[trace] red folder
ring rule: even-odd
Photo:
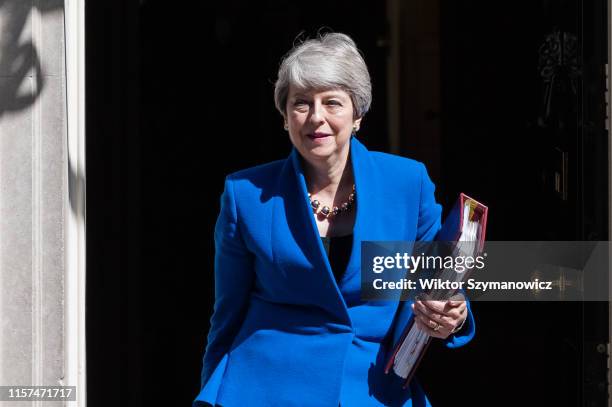
[[[453,242],[454,246],[468,242],[468,248],[474,256],[483,251],[485,239],[488,210],[486,206],[462,193],[461,193],[456,203],[444,222],[436,237],[436,241]],[[429,345],[431,337],[419,329],[414,322],[410,308],[403,305],[400,314],[396,320],[396,327],[395,332],[401,332],[400,336],[394,333],[392,353],[388,360],[385,369],[386,374],[392,371],[399,376],[405,379],[404,388],[408,386]],[[428,294],[434,298],[442,293],[429,292]],[[462,280],[468,279],[469,271],[462,275]],[[406,326],[401,331],[397,328],[398,324]],[[408,323],[403,322],[410,312]]]

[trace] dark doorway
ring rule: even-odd
[[[385,2],[347,1],[309,3],[232,1],[228,2],[193,2],[182,5],[154,0],[125,2],[117,1],[87,3],[88,122],[87,135],[88,178],[88,401],[91,406],[124,405],[189,405],[199,390],[201,363],[213,302],[213,228],[218,212],[224,177],[232,171],[289,156],[290,144],[273,101],[273,86],[281,56],[302,36],[314,36],[320,29],[344,32],[352,36],[365,56],[374,84],[373,105],[358,136],[370,149],[387,150],[386,67],[387,50],[383,42],[386,28]]]
[[[323,27],[350,34],[363,52],[374,82],[374,99],[359,136],[370,149],[388,151],[387,63],[389,32],[386,3],[365,0],[305,3],[232,1],[173,4],[156,0],[87,2],[87,299],[88,405],[190,405],[199,388],[199,375],[213,301],[213,233],[224,176],[235,170],[288,156],[290,146],[271,95],[279,60],[302,31],[311,36]],[[428,81],[438,81],[435,110],[413,101],[408,71],[400,75],[400,112],[418,112],[400,120],[401,154],[421,160],[431,167],[439,201],[448,209],[460,191],[479,198],[490,206],[490,240],[607,240],[607,152],[604,106],[607,21],[605,0],[584,3],[579,0],[522,2],[495,6],[482,1],[455,2],[443,1],[429,3],[431,20],[420,19],[427,37],[427,20],[436,25],[436,74],[427,73]],[[468,347],[451,351],[434,346],[422,366],[421,379],[434,405],[544,405],[575,406],[606,399],[597,386],[605,375],[605,358],[595,350],[606,338],[607,304],[525,304],[473,303],[478,326],[476,339]],[[568,86],[554,90],[554,110],[543,113],[546,84],[539,72],[539,50],[549,34],[557,32],[574,35],[580,76],[564,70]],[[399,42],[405,59],[414,38],[406,24]],[[527,195],[535,209],[526,218],[516,210],[517,202]],[[565,191],[555,189],[555,172],[563,171]],[[567,159],[567,167],[559,167],[559,154]],[[403,13],[416,11],[403,2]],[[477,171],[483,176],[465,177]]]
[[[456,2],[443,0],[439,2],[441,105],[439,114],[440,146],[439,152],[421,151],[423,156],[439,161],[438,197],[448,209],[460,191],[479,198],[491,207],[487,236],[488,240],[608,240],[608,149],[605,116],[605,72],[607,60],[607,5],[605,1],[584,1],[578,0],[495,3],[480,1]],[[474,302],[472,306],[477,319],[477,336],[471,345],[453,352],[439,348],[428,354],[421,373],[434,405],[451,405],[453,395],[469,394],[469,405],[508,405],[603,406],[607,404],[605,347],[609,326],[608,303],[490,303]],[[470,382],[454,378],[466,376]],[[441,381],[440,366],[444,366]]]

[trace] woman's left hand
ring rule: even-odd
[[[436,338],[445,339],[453,333],[459,330],[467,317],[467,308],[465,298],[462,294],[457,294],[450,299],[443,301],[419,299],[412,305],[413,312],[415,317],[415,321],[418,327],[429,335]]]

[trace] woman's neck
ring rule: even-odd
[[[307,162],[304,159],[305,165],[305,172],[308,190],[311,194],[324,195],[333,198],[339,190],[343,190],[348,188],[352,188],[353,178],[352,168],[348,154],[342,161],[337,159],[328,161],[322,161],[314,163]]]

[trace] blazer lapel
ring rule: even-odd
[[[354,137],[351,138],[351,161],[353,168],[353,173],[357,200],[356,209],[356,216],[353,231],[353,241],[351,253],[341,284],[350,284],[357,277],[360,283],[361,242],[367,234],[367,230],[371,220],[371,216],[376,214],[371,209],[371,201],[373,197],[373,193],[370,176],[372,172],[369,151]]]
[[[354,136],[351,140],[350,153],[357,198],[355,224],[353,230],[353,244],[346,271],[340,285],[337,284],[327,256],[319,235],[308,197],[307,187],[299,153],[294,147],[289,158],[295,177],[292,181],[297,185],[297,195],[295,205],[301,209],[297,214],[300,218],[299,222],[305,226],[304,247],[312,251],[312,264],[320,266],[328,285],[332,289],[333,295],[332,305],[340,308],[340,312],[349,322],[348,307],[340,288],[345,284],[360,285],[361,241],[368,237],[373,225],[376,226],[376,211],[372,210],[378,195],[372,177],[374,170],[368,150]],[[351,302],[360,300],[358,298],[351,298]]]
[[[323,272],[326,284],[332,291],[333,296],[325,298],[339,313],[346,322],[352,326],[347,306],[336,282],[327,256],[324,249],[313,214],[308,195],[305,177],[299,154],[297,150],[293,148],[290,159],[293,169],[294,181],[297,185],[298,195],[296,204],[301,208],[300,215],[300,223],[305,226],[306,239],[308,242],[307,247],[312,250],[313,265]]]

